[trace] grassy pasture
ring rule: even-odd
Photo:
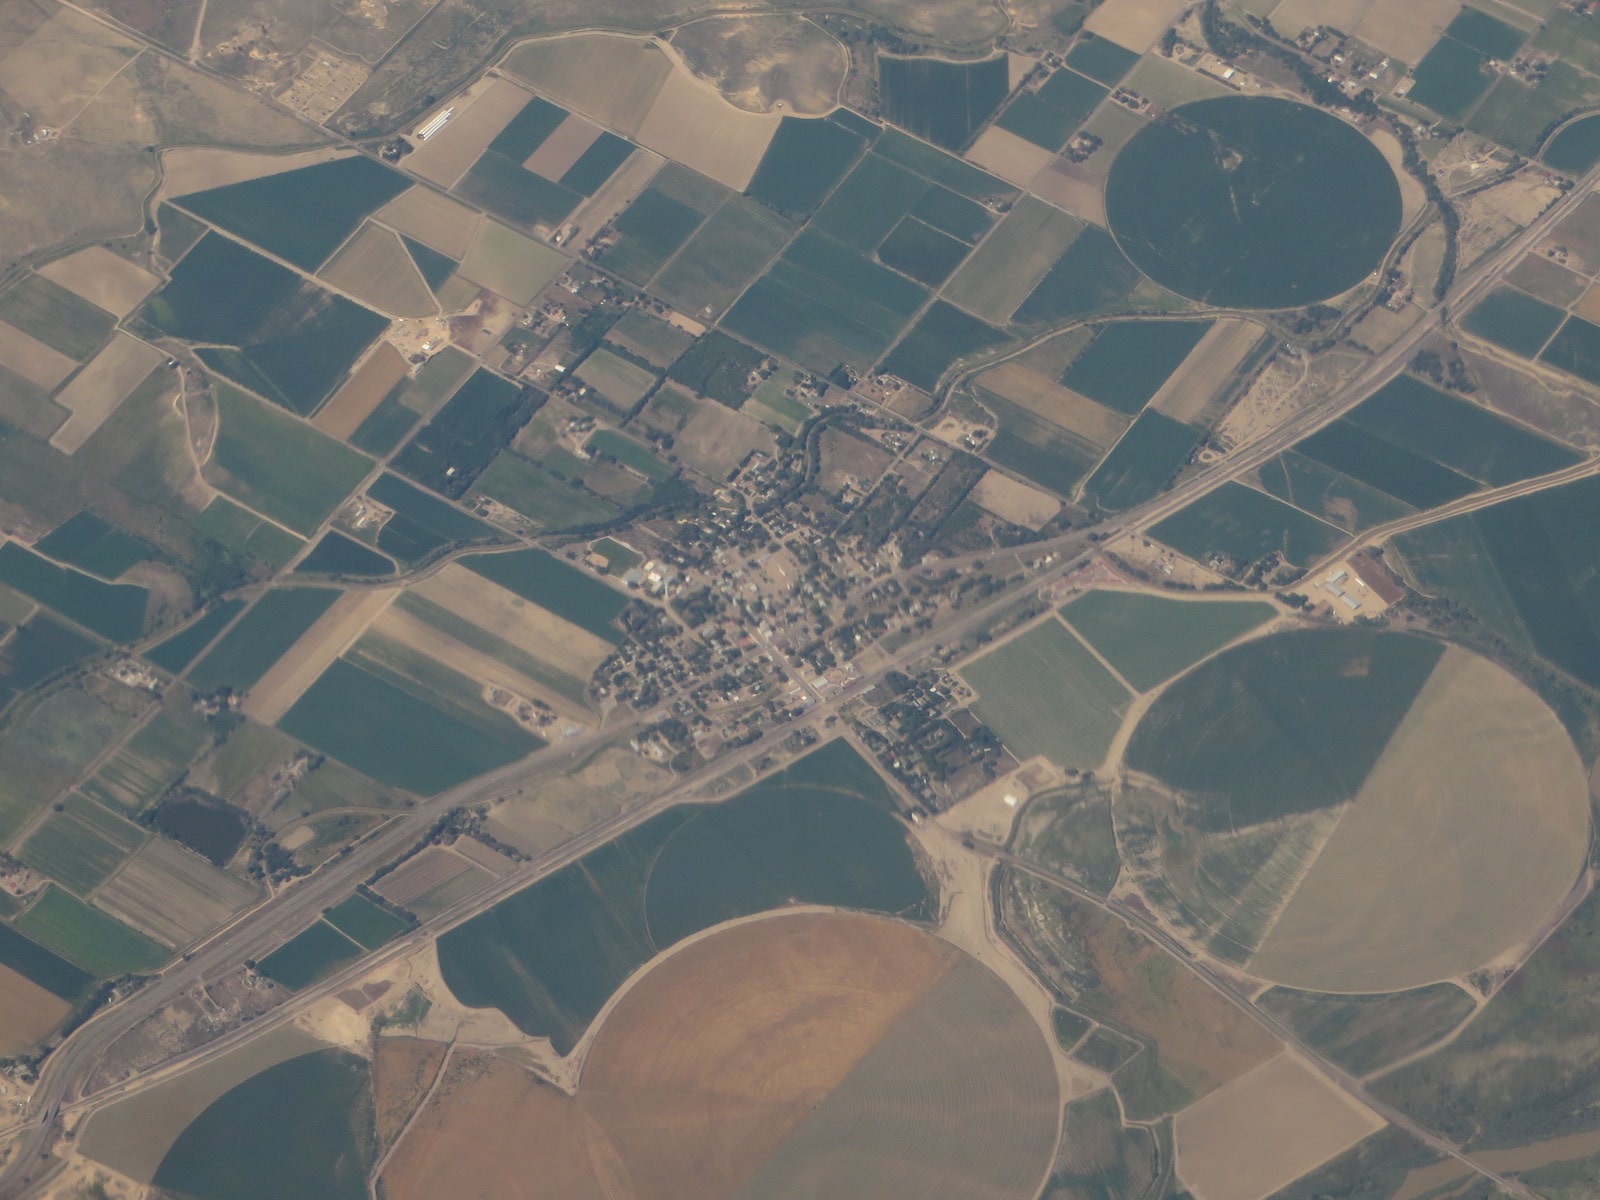
[[[1103,448],[1040,417],[1030,410],[983,389],[980,393],[983,403],[996,413],[1001,425],[986,449],[986,457],[1065,498],[1071,497],[1079,481],[1102,456]]]
[[[620,410],[625,412],[635,406],[656,382],[657,376],[629,361],[601,347],[592,352],[576,370],[575,375],[580,381],[598,391]]]
[[[1352,1074],[1365,1075],[1418,1051],[1442,1037],[1474,1011],[1473,1001],[1456,984],[1440,983],[1405,992],[1367,995],[1334,995],[1274,987],[1257,999],[1258,1004],[1321,1053]]]
[[[397,936],[410,927],[405,920],[358,893],[326,911],[324,918],[328,923],[367,950],[372,950]]]
[[[151,971],[172,957],[172,951],[77,898],[60,887],[50,886],[13,924],[16,929],[100,979]]]
[[[1169,679],[1222,646],[1277,616],[1277,609],[1267,602],[1180,600],[1150,593],[1094,590],[1063,606],[1060,613],[1123,678],[1139,691],[1147,691]]]
[[[0,707],[4,707],[15,695],[102,650],[101,644],[72,631],[43,613],[38,613],[13,630],[10,637],[0,644]]]
[[[1004,54],[977,62],[954,62],[933,58],[913,58],[879,53],[877,62],[884,117],[898,126],[945,149],[960,151],[998,108],[1010,91],[1008,61]]]
[[[624,978],[656,952],[711,924],[795,902],[834,904],[923,918],[933,903],[898,824],[884,810],[892,801],[877,774],[840,738],[717,806],[674,808],[492,907],[439,939],[442,975],[461,1002],[501,1008],[525,1033],[548,1037],[566,1053]]]
[[[1084,484],[1084,497],[1104,512],[1124,511],[1154,496],[1171,482],[1203,440],[1205,431],[1152,410],[1142,412]]]
[[[1240,565],[1252,563],[1273,552],[1294,564],[1307,564],[1332,550],[1343,537],[1338,529],[1304,512],[1232,480],[1151,528],[1152,535],[1200,563],[1218,556]]]
[[[965,258],[970,248],[966,243],[912,217],[906,217],[878,247],[877,254],[879,261],[930,287],[938,287]]]
[[[191,669],[187,678],[197,690],[206,693],[225,687],[242,692],[254,684],[333,603],[341,593],[333,588],[289,587],[269,590]]]
[[[637,307],[628,310],[607,335],[607,340],[663,369],[671,365],[693,340],[693,336]]]
[[[114,817],[74,793],[59,812],[50,813],[16,853],[21,862],[81,896],[87,894],[114,872],[146,835],[138,827]]]
[[[233,501],[223,494],[215,495],[193,522],[196,532],[237,555],[258,561],[274,568],[282,567],[300,550],[304,540],[288,530]]]
[[[113,581],[137,563],[147,560],[151,554],[149,546],[86,508],[34,544],[35,551],[64,564],[78,568]]]
[[[1121,867],[1113,822],[1109,792],[1093,784],[1076,784],[1050,790],[1032,797],[1018,818],[1010,843],[1011,851],[1102,894],[1108,894],[1117,881]],[[1085,1021],[1082,1028],[1065,1044],[1070,1047],[1087,1027]]]
[[[647,284],[665,262],[683,246],[716,206],[702,211],[654,186],[645,189],[613,222],[618,238],[597,257],[599,262],[622,277],[640,285]]]
[[[880,365],[881,370],[896,375],[925,390],[933,391],[940,379],[956,362],[1007,341],[1007,335],[940,299],[932,305],[900,340]]]
[[[873,143],[873,152],[969,199],[979,201],[1013,199],[1019,194],[1019,189],[949,154],[894,129],[885,129]]]
[[[1092,113],[1107,94],[1107,87],[1073,70],[1059,69],[1035,92],[1023,92],[1005,109],[996,122],[999,126],[1045,149],[1057,151],[1077,126]]]
[[[867,142],[858,132],[833,122],[784,116],[747,188],[747,194],[793,220],[801,221],[810,216],[848,170]]]
[[[59,566],[16,542],[0,543],[0,582],[29,596],[94,633],[116,642],[135,641],[144,630],[149,596],[147,589],[135,585],[107,583],[75,569]]]
[[[1198,818],[1208,830],[1237,829],[1338,804],[1355,796],[1444,651],[1441,643],[1402,634],[1356,629],[1298,630],[1244,643],[1202,664],[1164,692],[1135,729],[1127,749],[1127,764],[1193,796]]]
[[[1257,483],[1268,494],[1350,532],[1356,532],[1406,516],[1415,511],[1412,506],[1292,449],[1282,453],[1257,470]]]
[[[268,1200],[285,1195],[316,1196],[321,1200],[364,1200],[367,1174],[376,1158],[373,1104],[369,1068],[361,1057],[339,1049],[318,1049],[265,1068],[222,1094],[184,1128],[162,1158],[153,1176],[154,1187],[190,1197],[227,1197],[231,1200]]]
[[[50,802],[131,724],[130,705],[117,702],[124,699],[90,682],[63,688],[12,710],[0,731],[0,835],[9,839],[26,820]]]
[[[1084,229],[1079,220],[1028,195],[1019,200],[998,226],[954,276],[943,294],[951,301],[993,324],[1007,324],[1019,307]]]
[[[1061,377],[1062,384],[1093,400],[1128,415],[1135,415],[1185,359],[1213,323],[1208,321],[1149,321],[1120,322],[1103,327]]]
[[[303,423],[289,418],[236,389],[222,385],[216,389],[219,427],[208,469],[217,482],[242,502],[303,535],[311,532],[344,500],[370,469],[370,460]]]
[[[1041,753],[1063,766],[1090,768],[1100,765],[1131,699],[1127,692],[1060,622],[1052,617],[962,666],[961,674],[980,695],[972,708],[1022,760]]]
[[[874,153],[863,156],[811,219],[810,227],[858,250],[871,251],[935,186],[925,178]],[[957,200],[965,200],[953,193],[943,192]]]
[[[525,756],[543,745],[540,739],[476,699],[477,687],[441,664],[433,663],[427,679],[418,678],[364,656],[359,664],[349,658],[337,659],[278,722],[281,729],[385,784],[429,795]]]
[[[1497,288],[1467,314],[1462,323],[1466,330],[1525,358],[1534,358],[1565,318],[1562,310],[1507,285]]]
[[[1344,417],[1295,444],[1296,452],[1418,508],[1429,508],[1457,499],[1477,489],[1474,480],[1403,446],[1383,438]]]
[[[599,521],[615,515],[620,511],[617,505],[582,488],[574,487],[539,464],[528,460],[508,449],[498,456],[476,482],[476,492],[503,503],[547,529],[559,529]]]
[[[1089,34],[1080,37],[1066,56],[1067,65],[1087,76],[1109,87],[1115,85],[1139,59],[1139,55],[1106,38]]]
[[[1549,129],[1574,111],[1590,107],[1600,98],[1600,81],[1590,70],[1580,69],[1568,61],[1557,59],[1550,63],[1543,79],[1531,88],[1515,77],[1499,76],[1467,119],[1468,128],[1519,153],[1531,156],[1539,153],[1541,140]]]
[[[124,811],[136,815],[164,795],[212,742],[212,733],[204,716],[194,711],[187,689],[175,689],[165,707],[100,767],[92,779],[82,785],[85,794]]]
[[[409,187],[408,179],[367,156],[355,155],[184,196],[176,202],[188,211],[308,271],[315,270],[370,214]]]
[[[1014,324],[1031,329],[1054,325],[1070,318],[1086,316],[1112,308],[1124,301],[1139,281],[1139,272],[1124,256],[1112,236],[1094,225],[1084,227],[1042,276],[1016,309],[1012,318]]]

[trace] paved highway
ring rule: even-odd
[[[30,1105],[31,1121],[19,1131],[17,1148],[0,1177],[0,1195],[26,1197],[53,1166],[43,1155],[54,1137],[61,1108],[91,1101],[80,1090],[96,1063],[118,1037],[201,981],[218,978],[248,960],[263,957],[379,867],[410,847],[443,813],[561,773],[595,743],[649,723],[642,718],[629,725],[589,735],[473,781],[418,805],[309,877],[242,917],[134,996],[86,1023],[49,1056]],[[1102,537],[1143,530],[1225,482],[1257,466],[1302,437],[1348,410],[1403,369],[1418,345],[1442,323],[1449,306],[1464,309],[1491,289],[1521,256],[1580,204],[1600,178],[1599,166],[1517,237],[1456,281],[1446,305],[1432,311],[1338,391],[1161,496],[1096,528]],[[739,763],[764,754],[788,732],[816,721],[820,709],[814,708],[752,746],[718,762],[640,806],[598,826],[491,887],[428,927],[430,932],[465,919],[515,887],[526,884],[677,801],[684,792]],[[938,643],[952,642],[1016,600],[1012,593],[967,610],[902,649],[849,692],[851,697],[886,671],[915,660]],[[1088,535],[1071,532],[1014,552],[1030,559],[1055,551],[1062,560],[1037,578],[1040,586],[1056,580],[1076,566]],[[304,1001],[299,998],[246,1028],[252,1033],[270,1019],[282,1020]],[[334,979],[341,981],[371,967],[371,958]],[[951,561],[957,567],[976,556],[997,562],[1003,555],[989,553]]]

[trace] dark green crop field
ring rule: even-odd
[[[1241,567],[1274,552],[1295,565],[1306,565],[1336,547],[1343,537],[1339,529],[1272,497],[1232,480],[1152,527],[1151,535],[1201,563],[1217,555]]]
[[[412,486],[396,475],[384,473],[367,489],[367,496],[392,509],[394,514],[384,525],[378,537],[378,548],[405,563],[414,563],[451,544],[497,540],[501,535],[497,529],[449,503]]]
[[[1223,306],[1278,308],[1310,303],[1341,293],[1362,280],[1378,263],[1400,227],[1401,205],[1398,183],[1379,150],[1354,128],[1315,107],[1275,98],[1230,96],[1193,102],[1139,131],[1115,159],[1106,186],[1106,210],[1111,227],[1127,256],[1150,278],[1184,296]]]
[[[1259,486],[1267,493],[1349,532],[1356,532],[1406,516],[1416,511],[1412,506],[1291,449],[1275,457],[1257,470]]]
[[[114,316],[41,275],[29,274],[19,282],[0,293],[0,319],[73,359],[84,361],[106,341],[116,323]]]
[[[1025,92],[1016,97],[996,121],[997,125],[1046,149],[1056,151],[1108,93],[1106,87],[1072,70],[1056,70],[1036,92]]]
[[[462,384],[445,404],[392,460],[396,470],[433,490],[453,498],[461,496],[543,402],[545,395],[480,367]]]
[[[654,188],[646,188],[613,223],[617,239],[599,254],[598,261],[621,276],[641,285],[647,282],[706,220],[706,214]]]
[[[1088,316],[1115,308],[1127,297],[1139,280],[1139,272],[1123,253],[1111,235],[1094,224],[1084,227],[1018,307],[1013,317],[1013,324],[1034,329],[1054,325],[1071,318]]]
[[[1406,97],[1447,117],[1462,118],[1491,84],[1491,76],[1483,69],[1487,57],[1482,52],[1449,36],[1443,36],[1417,65],[1413,72],[1416,82]]]
[[[1200,665],[1161,694],[1134,731],[1127,750],[1127,764],[1189,794],[1200,826],[1209,832],[1237,829],[1340,803],[1354,797],[1444,650],[1443,643],[1409,635],[1360,629],[1295,630],[1244,643]]]
[[[1419,508],[1433,507],[1476,491],[1475,481],[1421,455],[1377,436],[1342,418],[1306,438],[1294,446],[1297,452]]]
[[[475,555],[462,560],[462,565],[548,611],[614,644],[620,644],[623,636],[614,623],[629,602],[627,596],[558,558],[540,549],[523,549],[494,554]]]
[[[361,577],[383,576],[394,573],[396,567],[393,561],[336,530],[330,530],[296,567],[296,573],[320,573]]]
[[[455,186],[455,190],[464,198],[511,223],[525,228],[539,224],[554,225],[566,218],[584,198],[579,192],[544,178],[524,168],[521,163],[490,150],[480,157]]]
[[[1088,34],[1081,37],[1067,54],[1066,61],[1069,66],[1085,75],[1110,87],[1118,82],[1138,60],[1139,55],[1105,38]]]
[[[1205,436],[1204,431],[1153,410],[1141,413],[1085,483],[1084,497],[1105,513],[1123,511],[1152,497],[1168,485],[1188,461]]]
[[[1010,91],[1007,57],[1003,54],[977,62],[954,62],[931,58],[916,58],[879,54],[877,61],[884,116],[898,126],[941,147],[959,152],[997,109]]]
[[[114,978],[125,974],[151,972],[173,956],[172,950],[84,902],[62,888],[51,885],[13,924],[17,929],[98,978]]]
[[[193,668],[188,679],[203,694],[225,686],[241,692],[256,682],[331,605],[340,593],[334,588],[276,588],[266,593]]]
[[[162,332],[191,341],[240,346],[251,336],[275,307],[291,298],[302,283],[292,271],[219,234],[208,232],[172,270],[170,282],[150,297],[142,313]]]
[[[1062,384],[1093,400],[1128,415],[1138,413],[1211,327],[1211,320],[1195,321],[1128,321],[1105,325],[1061,377]]]
[[[410,186],[406,177],[364,155],[356,155],[183,196],[175,202],[190,212],[306,270],[315,270],[360,224],[364,218]]]
[[[0,543],[0,582],[20,591],[87,629],[113,641],[128,642],[136,640],[143,631],[149,597],[147,589],[135,585],[107,583],[88,574],[58,565],[15,542]]]
[[[748,195],[792,219],[802,220],[811,215],[848,170],[866,144],[866,139],[853,130],[832,121],[785,117],[781,122],[747,189]]]
[[[1465,44],[1489,57],[1503,61],[1510,61],[1529,36],[1516,27],[1498,19],[1479,9],[1464,6],[1445,30],[1445,35]]]
[[[1565,315],[1562,310],[1507,285],[1497,288],[1467,314],[1462,323],[1465,329],[1525,358],[1534,358],[1561,323]]]
[[[882,362],[881,370],[898,376],[919,387],[931,391],[945,372],[959,360],[1005,342],[1008,335],[942,300],[937,300],[925,313]]]
[[[873,152],[961,195],[973,200],[1014,199],[1019,193],[1019,189],[947,153],[891,128],[883,131],[873,144]]]
[[[88,571],[105,579],[114,580],[134,565],[151,557],[151,550],[144,542],[88,510],[84,510],[59,526],[35,544],[36,551],[59,562]]]
[[[154,1175],[154,1187],[195,1200],[279,1200],[287,1196],[315,1197],[319,1200],[367,1200],[366,1177],[377,1156],[371,1077],[365,1060],[344,1050],[324,1049],[295,1057],[255,1074],[219,1097],[186,1127],[166,1153]]]
[[[324,917],[327,922],[366,949],[372,950],[397,936],[410,926],[406,920],[357,892],[325,912]]]
[[[949,276],[971,250],[968,244],[912,217],[906,217],[877,248],[878,260],[929,287],[937,287]]]
[[[1565,126],[1544,147],[1541,157],[1546,164],[1555,169],[1573,175],[1583,175],[1600,160],[1600,113],[1578,119]]]
[[[1094,590],[1063,606],[1060,614],[1135,688],[1145,692],[1175,675],[1227,643],[1272,619],[1278,612],[1271,604],[1257,601],[1179,600],[1149,593]]]
[[[1593,384],[1600,384],[1600,326],[1576,316],[1569,316],[1539,356],[1541,360]]]
[[[184,629],[159,643],[145,653],[144,657],[163,670],[173,673],[183,670],[199,654],[244,607],[244,600],[230,599],[217,604]]]
[[[892,913],[914,920],[928,920],[937,904],[913,859],[902,828],[888,812],[894,801],[875,772],[841,738],[718,804],[673,808],[507,899],[438,939],[442,975],[456,997],[472,1007],[498,1007],[527,1034],[549,1037],[560,1052],[567,1053],[620,983],[653,955],[692,933],[733,918],[795,903],[818,903]]]
[[[0,965],[12,969],[51,993],[73,1002],[82,998],[94,981],[94,977],[58,955],[12,929],[9,925],[0,924]]]

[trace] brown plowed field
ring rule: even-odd
[[[11,969],[0,967],[0,1053],[11,1053],[29,1047],[53,1030],[66,1015],[71,1005]]]
[[[382,1176],[390,1200],[414,1200],[446,1194],[465,1200],[513,1195],[538,1200],[719,1200],[742,1193],[770,1159],[810,1174],[834,1147],[808,1141],[776,1159],[774,1155],[818,1110],[841,1111],[829,1096],[885,1096],[923,1125],[962,1126],[970,1137],[1004,1147],[1004,1167],[977,1189],[958,1179],[919,1193],[927,1198],[988,1196],[1020,1200],[1036,1191],[1053,1151],[1058,1114],[1056,1081],[1043,1036],[997,978],[950,946],[907,925],[868,916],[814,912],[773,916],[728,927],[669,954],[633,983],[605,1016],[583,1066],[577,1098],[571,1100],[503,1062],[444,1087],[406,1135]],[[903,1141],[856,1124],[855,1137],[864,1163],[905,1153]],[[966,981],[940,1004],[950,980]],[[866,1069],[886,1055],[894,1062]]]

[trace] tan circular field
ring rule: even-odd
[[[517,1196],[553,1200],[756,1200],[825,1195],[843,1200],[1023,1200],[1036,1194],[1054,1154],[1059,1098],[1054,1067],[1043,1033],[998,976],[952,947],[905,924],[868,916],[813,913],[778,915],[728,927],[672,953],[638,978],[607,1015],[584,1064],[576,1098],[565,1097],[503,1060],[442,1089],[405,1135],[382,1177],[391,1200]]]
[[[1183,833],[1141,843],[1164,879],[1162,907],[1176,906],[1181,918],[1212,951],[1266,981],[1309,990],[1349,994],[1397,991],[1463,975],[1523,946],[1555,915],[1586,860],[1590,830],[1588,788],[1579,755],[1553,711],[1530,689],[1501,667],[1463,648],[1449,647],[1438,660],[1351,800],[1242,828],[1206,831],[1184,824],[1185,801],[1131,793],[1124,817]]]

